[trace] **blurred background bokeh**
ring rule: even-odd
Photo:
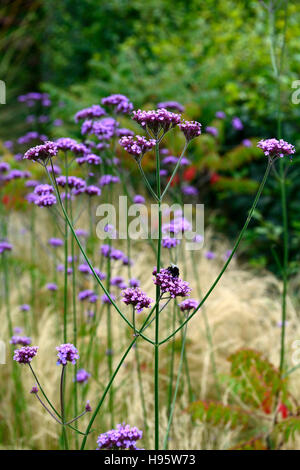
[[[292,104],[293,82],[299,78],[299,62],[300,8],[298,0],[273,2],[275,6],[274,26],[263,3],[259,1],[177,0],[173,2],[169,0],[100,0],[70,1],[2,0],[0,10],[1,26],[0,41],[1,47],[0,76],[7,84],[7,105],[1,107],[0,137],[2,141],[14,139],[32,129],[24,118],[24,105],[16,98],[21,94],[32,91],[44,91],[50,93],[52,104],[48,111],[53,121],[58,119],[62,125],[45,129],[46,134],[55,137],[70,135],[80,137],[72,117],[77,110],[100,101],[102,97],[114,93],[122,93],[129,97],[135,107],[154,108],[159,101],[176,100],[186,106],[186,117],[201,121],[204,131],[207,126],[217,130],[207,130],[193,147],[189,154],[194,170],[186,177],[199,188],[199,200],[207,205],[209,221],[217,229],[232,238],[241,225],[245,212],[250,205],[265,164],[263,153],[255,148],[258,139],[276,136],[278,103],[276,82],[270,58],[270,35],[274,33],[276,53],[280,54],[283,38],[285,34],[284,62],[281,80],[281,114],[284,138],[297,146],[299,139],[300,105]],[[248,259],[254,267],[267,267],[276,272],[276,265],[270,251],[270,244],[280,250],[281,240],[280,202],[277,181],[270,179],[256,216],[256,223],[248,232],[245,247]],[[300,226],[296,199],[299,189],[299,171],[295,164],[289,178],[289,219],[291,238],[291,268],[296,270],[299,259]],[[242,126],[234,126],[232,120],[235,116],[241,120]],[[215,118],[218,111],[226,113],[226,119]],[[289,20],[285,30],[285,14]]]

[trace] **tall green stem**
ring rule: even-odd
[[[288,259],[289,249],[288,226],[287,200],[286,191],[286,181],[284,167],[284,160],[280,158],[280,169],[279,167],[282,218],[283,230],[283,259],[281,272],[282,272],[283,287],[282,294],[282,311],[281,320],[282,322],[280,348],[280,373],[282,374],[284,368],[285,350],[285,340],[286,306],[286,302],[288,286]],[[286,37],[288,14],[288,0],[284,1],[284,17],[283,38],[279,54],[279,60],[277,60],[275,46],[276,48],[276,39],[275,10],[273,2],[269,2],[268,8],[269,18],[270,54],[271,61],[277,86],[277,138],[281,139],[282,135],[281,114],[281,78],[283,67],[285,53]]]
[[[60,387],[60,397],[61,411],[61,415],[63,431],[62,431],[64,447],[65,450],[68,450],[68,443],[65,425],[66,420],[65,419],[64,400],[64,393],[65,385],[64,381],[65,375],[65,370],[66,366],[64,365],[63,364],[62,369]]]
[[[170,432],[176,400],[179,387],[182,370],[183,363],[184,361],[184,357],[185,345],[187,333],[187,324],[182,335],[182,342],[180,359],[179,366],[177,374],[177,378],[175,388],[174,394],[170,409],[170,413],[168,421],[167,429],[166,434],[164,440],[164,450],[168,449],[169,434]]]
[[[121,359],[117,367],[111,377],[100,399],[90,420],[86,430],[85,435],[82,442],[81,450],[84,450],[86,443],[87,438],[92,426],[95,419],[113,383],[116,376],[130,351],[137,340],[139,336],[135,336],[126,350]],[[138,332],[142,332],[147,324],[154,310],[152,309],[148,315],[142,326]]]
[[[65,344],[67,341],[67,320],[68,298],[68,223],[66,219],[65,222],[64,246],[64,301],[63,324],[63,338]],[[68,213],[68,170],[67,155],[65,152],[65,174],[66,178],[65,193],[65,197],[66,213]],[[53,173],[54,179],[55,177]]]
[[[72,267],[72,289],[73,311],[73,343],[76,348],[77,346],[77,320],[76,297],[76,280],[75,257],[75,243],[74,237],[71,237],[71,245]],[[76,378],[77,372],[77,362],[74,367],[74,416],[78,416],[78,386]],[[73,225],[73,212],[72,201],[70,201],[70,213],[72,225]],[[78,448],[78,435],[76,432],[75,436],[76,448]],[[77,420],[74,425],[77,430]]]
[[[167,416],[169,419],[171,408],[173,389],[174,369],[175,347],[175,337],[172,338],[171,351],[171,356],[169,370],[169,378],[168,395]],[[175,329],[176,323],[176,304],[174,301],[173,305],[172,322],[172,331],[176,330]]]
[[[111,303],[122,318],[128,326],[133,329],[133,325],[131,323],[121,311],[112,298],[100,279],[97,275],[84,249],[77,236],[73,226],[69,218],[66,210],[62,202],[59,190],[55,176],[54,175],[52,180],[46,166],[45,169],[51,182],[53,181],[55,188],[55,195],[56,193],[61,208],[65,218],[71,231],[73,236],[75,239],[80,251],[89,267],[96,281],[100,286],[109,299]],[[150,343],[154,345],[154,341],[147,337],[139,330],[139,335],[145,340]],[[53,172],[53,164],[50,158],[50,163],[52,167],[52,174]]]
[[[160,292],[160,288],[157,284],[156,289],[156,303],[155,328],[155,356],[154,379],[154,403],[155,425],[155,450],[159,450],[159,306]],[[159,143],[160,142],[156,141],[155,151],[156,159],[156,174],[157,186],[158,208],[158,234],[157,257],[157,274],[160,270],[161,260],[161,251],[162,229],[161,195],[160,172],[160,166]]]
[[[35,293],[36,283],[36,256],[35,243],[36,239],[35,226],[35,219],[36,211],[34,205],[32,205],[31,212],[31,219],[30,223],[31,227],[31,254],[31,303],[32,317],[33,331],[37,332],[37,326],[35,310],[36,297]]]

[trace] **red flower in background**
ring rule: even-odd
[[[213,184],[217,183],[220,179],[221,178],[219,174],[215,172],[211,173],[210,179],[210,183]]]
[[[4,195],[2,198],[2,201],[3,205],[8,206],[10,202],[10,197],[8,195]]]
[[[195,166],[191,166],[185,170],[183,174],[183,177],[184,181],[188,181],[189,182],[193,180],[195,178],[197,170]]]
[[[281,413],[283,419],[287,418],[288,416],[288,408],[281,402],[278,407],[278,412]]]
[[[176,174],[171,183],[171,187],[172,187],[179,183],[180,179],[179,180],[179,176],[180,175]],[[169,182],[170,178],[170,176],[168,179]]]

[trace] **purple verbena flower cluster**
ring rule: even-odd
[[[178,297],[185,297],[189,295],[191,291],[188,282],[181,280],[179,277],[173,276],[172,272],[168,268],[164,269],[161,269],[159,273],[157,273],[156,267],[153,272],[154,278],[154,284],[160,287],[162,293],[168,292],[172,298]]]
[[[181,115],[168,111],[164,108],[160,108],[160,109],[149,111],[138,110],[133,112],[133,119],[141,125],[141,127],[146,128],[152,132],[156,138],[161,131],[165,133],[172,128],[173,128],[181,122]]]
[[[131,305],[135,308],[138,313],[142,312],[143,309],[151,307],[151,302],[154,301],[145,294],[141,289],[137,288],[128,288],[122,292],[122,298],[121,300],[127,305]]]
[[[195,121],[184,121],[179,124],[179,127],[184,134],[186,138],[187,142],[197,137],[201,134],[201,125],[199,122]]]
[[[278,157],[282,158],[286,155],[292,158],[292,156],[295,152],[295,147],[282,139],[278,140],[274,138],[270,138],[272,139],[261,140],[257,145],[257,147],[261,148],[266,156],[271,157]]]
[[[180,113],[183,113],[185,108],[184,107],[183,105],[178,102],[174,101],[164,101],[166,102],[162,102],[158,103],[157,108],[159,109],[164,108],[172,111],[176,111]]]
[[[128,114],[133,110],[133,106],[132,104],[126,96],[121,94],[113,94],[107,97],[106,97],[101,100],[102,105],[107,106],[111,106],[114,108],[114,112],[120,114]]]
[[[56,143],[54,142],[48,141],[41,145],[37,146],[30,149],[24,154],[24,159],[27,159],[37,161],[39,160],[44,161],[48,159],[57,155],[58,151],[58,147]]]
[[[26,346],[30,345],[32,342],[31,338],[29,337],[23,336],[19,336],[15,335],[11,337],[10,344]]]
[[[162,239],[162,246],[169,249],[173,248],[179,245],[180,244],[180,240],[175,238],[167,237],[166,237]]]
[[[75,116],[75,122],[77,123],[81,120],[92,119],[101,117],[106,114],[106,111],[99,105],[92,105],[91,107],[85,108],[77,112]]]
[[[87,383],[88,379],[90,378],[91,374],[90,374],[84,369],[79,369],[76,374],[76,381],[79,383],[83,384]]]
[[[113,450],[122,449],[137,450],[136,442],[142,438],[143,433],[136,427],[131,427],[128,425],[122,424],[118,424],[117,429],[113,429],[109,431],[98,436],[97,442],[98,446],[97,450]]]
[[[198,306],[198,302],[194,299],[188,298],[190,299],[186,299],[179,304],[180,310],[184,312],[185,311],[189,311],[194,309]]]
[[[51,245],[53,247],[58,247],[63,246],[64,243],[62,239],[58,238],[50,238],[48,241],[49,245]]]
[[[65,343],[67,344],[62,344],[55,349],[58,351],[57,357],[58,355],[58,358],[57,365],[61,365],[66,366],[67,362],[71,362],[72,364],[76,364],[76,360],[79,359],[79,355],[77,350],[75,346],[74,345],[70,343]]]
[[[36,355],[38,350],[38,346],[24,346],[19,349],[15,350],[14,353],[13,359],[17,362],[21,364],[29,364]]]
[[[130,154],[134,156],[135,158],[140,159],[144,154],[145,153],[150,150],[154,147],[156,142],[153,138],[148,140],[144,137],[137,135],[134,137],[131,136],[127,137],[128,136],[122,137],[119,141],[120,145]]]
[[[9,243],[5,241],[1,241],[0,244],[0,254],[1,254],[6,251],[11,251],[12,249],[12,245]]]
[[[34,203],[40,207],[49,207],[57,203],[56,198],[53,194],[54,190],[53,187],[47,184],[42,184],[37,186],[36,186],[33,193],[36,197],[33,200]]]

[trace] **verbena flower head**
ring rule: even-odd
[[[222,111],[217,111],[215,115],[218,119],[225,119],[226,115],[226,113]]]
[[[91,153],[89,154],[84,156],[76,159],[76,162],[80,165],[87,163],[91,165],[100,165],[102,162],[102,158],[97,155]]]
[[[197,300],[193,299],[186,299],[180,303],[179,306],[181,311],[189,311],[195,309],[198,305],[198,304]]]
[[[133,131],[129,129],[125,128],[120,128],[116,130],[116,135],[119,137],[129,136],[133,136],[135,135]]]
[[[205,254],[205,256],[208,260],[215,259],[216,255],[215,253],[211,251],[207,251]]]
[[[102,187],[111,184],[115,184],[120,182],[120,181],[119,177],[114,175],[107,174],[102,176],[101,177],[99,180],[99,185]]]
[[[180,123],[181,119],[180,115],[166,110],[165,108],[149,111],[138,110],[133,112],[133,119],[141,125],[145,130],[146,128],[157,138],[161,131],[164,133],[173,128]]]
[[[31,188],[34,188],[39,185],[39,182],[35,180],[28,180],[27,182],[26,180],[25,187]]]
[[[57,291],[58,287],[57,288],[57,284],[53,283],[48,283],[46,286],[46,288],[50,291]]]
[[[79,359],[78,351],[77,350],[74,345],[70,343],[65,343],[67,344],[62,344],[55,349],[59,352],[58,353],[57,355],[58,359],[57,364],[65,366],[67,362],[71,362],[72,364],[76,364],[76,360]]]
[[[188,196],[197,196],[199,193],[198,189],[195,187],[191,185],[186,185],[182,187],[182,193]]]
[[[87,382],[91,375],[84,369],[79,369],[77,372],[76,377],[76,381],[83,384],[87,383]]]
[[[26,304],[21,304],[23,305],[19,305],[21,306],[19,307],[21,311],[25,312],[26,311],[30,311],[30,305]]]
[[[89,185],[91,186],[87,186],[84,191],[88,196],[100,196],[101,194],[101,189],[94,185]]]
[[[175,238],[167,237],[166,237],[162,239],[162,246],[169,249],[173,248],[179,245],[180,244],[180,240]]]
[[[43,195],[47,194],[51,194],[54,192],[54,188],[50,185],[46,184],[39,184],[41,185],[37,185],[34,189],[34,193],[40,196]]]
[[[157,273],[156,267],[153,272],[154,278],[154,283],[160,287],[162,293],[168,292],[173,299],[178,296],[185,297],[189,295],[191,291],[188,282],[182,280],[178,277],[174,276],[169,268],[161,269],[159,273]]]
[[[13,359],[17,362],[21,364],[29,364],[36,355],[38,350],[38,346],[24,346],[19,349],[15,350],[14,353]]]
[[[235,129],[240,131],[241,130],[245,127],[244,126],[242,122],[239,117],[234,117],[232,120],[232,125],[234,128]]]
[[[84,180],[82,178],[74,176],[68,176],[68,178],[65,177],[67,176],[62,175],[57,178],[57,184],[62,187],[66,187],[66,183],[70,189],[75,189],[74,194],[77,194],[82,192],[85,190],[86,184]]]
[[[121,276],[116,276],[112,278],[111,279],[111,285],[119,287],[125,284],[124,278]]]
[[[43,145],[39,145],[28,150],[24,155],[24,159],[27,159],[37,161],[45,161],[57,155],[58,151],[58,147],[56,143],[50,141],[46,141]]]
[[[199,122],[195,121],[184,121],[179,124],[179,127],[185,136],[186,140],[189,141],[197,137],[201,134],[201,125]]]
[[[80,121],[81,120],[89,119],[98,118],[106,114],[106,111],[99,105],[92,105],[91,107],[85,108],[79,111],[75,114],[75,121],[76,123]]]
[[[82,301],[90,299],[90,297],[94,295],[94,291],[89,289],[85,289],[87,290],[84,290],[80,292],[79,291],[78,298],[81,302]]]
[[[147,308],[151,307],[151,305],[152,299],[147,296],[143,291],[138,288],[128,288],[122,292],[122,298],[121,300],[127,305],[131,305],[135,308],[138,313],[142,312],[143,308]]]
[[[164,108],[172,111],[176,111],[180,113],[183,113],[185,108],[184,107],[183,105],[178,102],[174,101],[164,101],[166,102],[162,102],[158,103],[157,108],[159,109]]]
[[[138,195],[138,194],[134,196],[133,201],[136,204],[141,204],[145,203],[145,199],[142,195]]]
[[[122,137],[119,141],[120,145],[130,154],[134,156],[136,159],[140,160],[146,152],[150,150],[155,146],[156,142],[153,138],[148,140],[144,137],[137,135],[134,137],[131,136],[127,137],[128,136]]]
[[[271,157],[269,158],[278,157],[282,158],[287,155],[288,156],[292,159],[292,156],[295,152],[295,147],[282,139],[278,140],[274,138],[270,138],[272,139],[261,140],[257,145],[257,147],[261,148],[266,156]]]
[[[77,237],[81,237],[84,238],[88,236],[88,232],[86,230],[82,229],[76,229],[75,232],[77,236]]]
[[[88,120],[83,123],[81,130],[82,135],[89,134],[93,134],[100,140],[108,140],[112,138],[115,134],[116,130],[118,126],[118,122],[114,119],[110,117],[102,119],[98,121],[94,121]]]
[[[13,335],[10,341],[10,344],[19,345],[17,344],[24,346],[29,346],[32,342],[31,338],[30,337],[14,335],[14,337]]]
[[[129,283],[130,287],[135,288],[140,286],[140,281],[137,279],[133,278],[129,280]]]
[[[56,197],[52,194],[44,194],[42,195],[37,197],[34,202],[37,206],[42,207],[50,207],[56,204]]]
[[[98,436],[97,442],[98,446],[97,450],[111,450],[123,449],[136,450],[136,442],[142,438],[143,433],[136,427],[131,427],[128,425],[122,424],[118,424],[117,429],[113,429],[102,434]]]
[[[190,222],[185,218],[181,216],[182,217],[176,217],[169,223],[164,224],[162,228],[162,232],[166,234],[174,234],[183,233],[192,229],[192,226]]]
[[[33,386],[30,392],[32,394],[37,394],[39,391],[38,387],[36,385],[34,386]]]
[[[176,157],[171,155],[168,155],[162,159],[162,164],[167,165],[176,165],[178,162],[179,158]],[[182,157],[180,163],[181,166],[185,166],[190,164],[191,163],[186,157]]]
[[[109,298],[106,294],[103,294],[101,298],[102,303],[105,304],[111,304],[111,300]],[[114,302],[116,299],[115,295],[110,293],[110,297]]]
[[[87,147],[83,144],[78,142],[74,139],[66,137],[62,137],[62,138],[57,139],[56,144],[59,150],[65,151],[70,151],[77,155],[85,154],[89,153],[89,151]]]
[[[216,127],[212,126],[207,126],[205,129],[206,132],[216,137],[218,136],[218,129]]]
[[[14,337],[13,335],[10,341],[10,344],[18,345],[17,344],[24,346],[27,346],[31,344],[32,342],[31,338],[30,337],[14,335]]]
[[[91,412],[92,410],[92,408],[91,408],[89,400],[87,400],[85,407],[85,411],[87,412]]]
[[[242,145],[245,147],[252,147],[252,143],[250,139],[243,139],[242,141]]]
[[[132,104],[126,96],[121,94],[113,94],[109,96],[102,99],[101,103],[106,106],[111,106],[113,107],[115,112],[118,113],[122,113],[127,114],[131,112],[133,108]]]
[[[8,163],[4,162],[0,162],[0,173],[4,173],[8,171],[9,171],[10,167],[10,165]]]
[[[11,251],[12,249],[12,245],[6,241],[2,241],[1,243],[0,241],[0,254],[1,254],[6,251]]]
[[[51,238],[48,240],[48,244],[52,246],[53,247],[58,247],[63,246],[64,243],[62,239],[58,238]]]

